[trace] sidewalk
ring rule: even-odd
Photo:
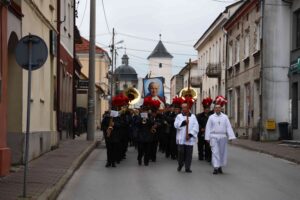
[[[264,153],[293,162],[300,164],[300,146],[296,147],[296,146],[284,144],[280,141],[276,142],[265,142],[253,141],[245,139],[239,139],[232,141],[232,145],[241,147],[247,149],[259,152]]]
[[[49,152],[43,155],[39,158],[30,162],[29,164],[27,176],[27,193],[28,199],[55,199],[63,187],[75,171],[88,156],[100,140],[100,133],[98,132],[95,137],[96,141],[86,141],[86,134],[73,140],[60,141],[58,149]],[[24,170],[23,172],[23,166],[17,172],[13,172],[7,176],[0,179],[0,200],[11,200],[22,199],[23,189],[23,178]]]

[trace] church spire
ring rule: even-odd
[[[148,57],[148,59],[153,58],[173,58],[173,57],[166,49],[161,40],[161,36],[163,35],[159,34],[159,41],[158,43],[152,52]]]

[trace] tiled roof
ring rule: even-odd
[[[89,41],[86,39],[82,37],[81,36],[82,43],[80,44],[76,44],[76,53],[89,53]],[[106,52],[105,50],[100,47],[96,45],[96,54]]]

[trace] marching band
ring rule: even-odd
[[[145,96],[143,105],[138,109],[132,109],[128,108],[131,101],[135,101],[138,94],[136,94],[137,90],[130,89],[130,94],[126,93],[122,93],[112,98],[112,109],[104,114],[101,125],[101,129],[104,135],[107,152],[107,160],[106,167],[114,167],[126,158],[127,149],[129,144],[137,149],[137,164],[140,165],[148,166],[150,162],[156,162],[156,155],[158,151],[165,154],[165,158],[170,158],[178,161],[178,172],[184,166],[187,173],[191,172],[191,164],[193,148],[196,141],[198,141],[198,150],[199,160],[203,160],[204,157],[210,163],[212,159],[212,154],[210,146],[206,140],[210,140],[204,130],[210,130],[205,126],[210,116],[213,112],[209,109],[213,101],[209,98],[203,99],[202,104],[205,112],[194,115],[189,111],[195,99],[193,93],[186,92],[184,97],[175,97],[171,105],[166,106],[164,110],[159,109],[162,102]],[[213,154],[214,165],[217,162]],[[226,130],[223,131],[226,135]],[[219,165],[214,167],[220,167]]]

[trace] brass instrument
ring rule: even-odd
[[[111,134],[113,129],[114,124],[113,119],[113,117],[110,117],[109,126],[107,130],[107,137],[110,137]]]
[[[124,91],[124,95],[128,97],[129,101],[129,105],[133,105],[139,102],[139,101],[141,97],[141,96],[138,90],[132,87],[130,87],[125,90]]]
[[[146,118],[142,118],[142,124],[146,124],[147,120]]]
[[[157,132],[156,127],[157,129],[157,124],[156,123],[151,127],[150,132],[154,134]]]

